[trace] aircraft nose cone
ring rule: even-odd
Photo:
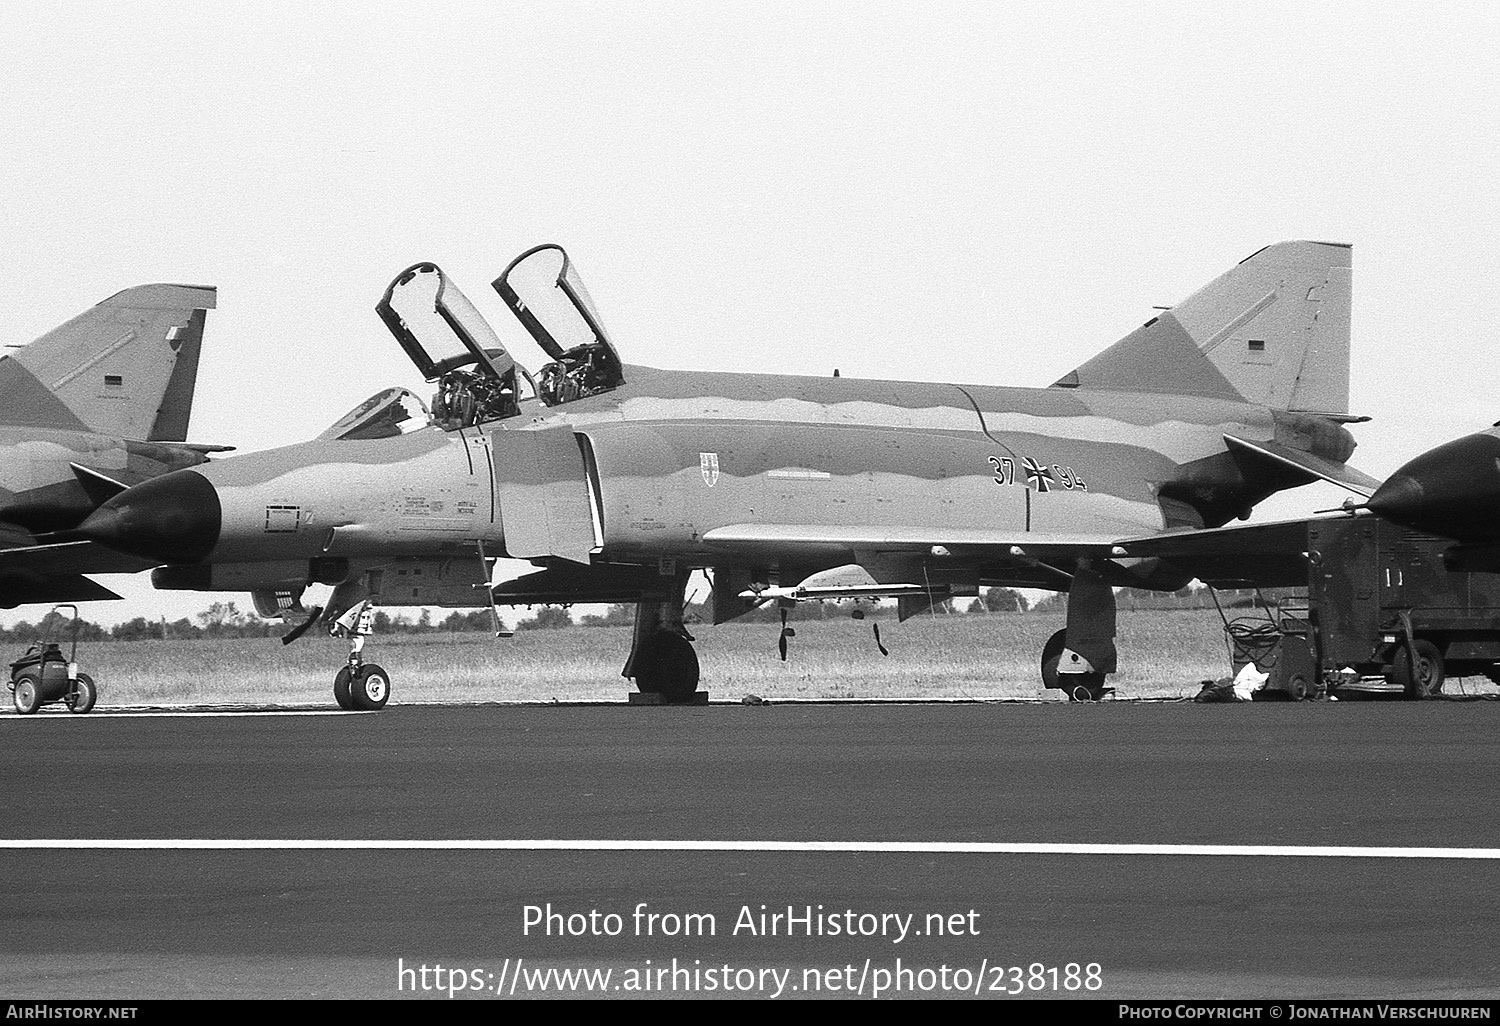
[[[1372,511],[1394,522],[1426,532],[1466,541],[1500,537],[1500,437],[1487,432],[1460,438],[1422,454],[1398,469],[1371,497],[1367,504]]]
[[[1385,481],[1373,494],[1367,502],[1368,507],[1377,514],[1391,520],[1403,523],[1420,514],[1424,492],[1421,481],[1409,475],[1403,468]]]
[[[79,527],[77,533],[87,539],[125,553],[175,564],[193,563],[205,559],[218,542],[222,521],[222,509],[216,489],[206,478],[191,469],[167,474],[127,489],[99,507]]]

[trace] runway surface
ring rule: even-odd
[[[1500,996],[1494,953],[1500,934],[1500,832],[1489,796],[1500,769],[1500,703],[1464,702],[1213,706],[1108,702],[1099,704],[903,705],[391,707],[377,714],[0,716],[5,815],[0,822],[0,996],[122,998],[205,996],[445,996],[455,987],[506,998],[597,989],[607,996],[841,995],[1131,998]],[[767,849],[779,842],[842,842],[843,850],[716,850],[714,842]],[[1174,845],[1140,854],[1070,845]],[[548,970],[602,974],[564,979]]]

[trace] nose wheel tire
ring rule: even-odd
[[[377,710],[384,707],[388,699],[390,691],[390,680],[383,668],[376,664],[366,664],[350,677],[350,700],[352,709],[366,711]]]
[[[351,671],[347,665],[339,669],[335,677],[333,687],[334,698],[340,709],[352,711],[353,707],[350,691]]]

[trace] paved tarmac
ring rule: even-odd
[[[610,997],[844,994],[1134,998],[1499,997],[1500,833],[1489,794],[1500,768],[1500,702],[1212,705],[1108,702],[1092,704],[893,705],[391,707],[377,714],[116,715],[1,717],[0,998],[443,996],[459,984],[496,996],[582,991],[586,981],[534,977],[549,970],[610,971],[590,981]],[[953,850],[959,844],[1275,846],[1270,854],[1230,853]],[[846,850],[684,850],[677,842],[820,842],[847,842]],[[105,844],[126,841],[142,847],[16,847],[41,841]],[[939,845],[882,852],[872,842]]]

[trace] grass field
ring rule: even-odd
[[[904,624],[879,620],[888,658],[878,653],[869,621],[806,621],[798,623],[786,663],[777,658],[777,626],[764,624],[695,625],[704,687],[715,701],[738,700],[751,693],[768,700],[1061,699],[1060,693],[1039,688],[1038,659],[1043,642],[1061,623],[1057,618],[1032,614],[997,614],[989,616],[918,617]],[[629,647],[629,627],[576,627],[523,632],[505,640],[478,633],[377,636],[366,645],[366,660],[381,663],[392,676],[392,703],[519,701],[624,701],[631,685],[618,675]],[[346,642],[312,635],[286,647],[277,639],[117,642],[79,646],[79,664],[98,681],[100,707],[213,704],[332,704],[331,680],[347,653]],[[1119,625],[1120,672],[1110,679],[1120,698],[1191,698],[1202,680],[1229,675],[1231,665],[1218,615],[1210,609],[1120,613]],[[1453,681],[1448,691],[1494,692],[1486,680]]]
[[[880,620],[888,658],[879,653],[868,621],[807,621],[799,623],[786,663],[777,656],[778,627],[764,624],[696,625],[703,686],[718,701],[754,694],[767,699],[1028,698],[1059,695],[1040,690],[1037,666],[1042,643],[1061,624],[1039,615],[917,617],[905,624]],[[623,700],[630,684],[618,675],[629,647],[630,629],[622,626],[520,632],[512,639],[494,639],[483,633],[376,636],[367,645],[366,658],[384,665],[393,678],[392,702]],[[82,646],[79,662],[99,683],[101,706],[215,703],[302,703],[331,701],[331,678],[348,651],[344,641],[309,636],[288,647],[273,639],[117,642]],[[1196,693],[1198,681],[1230,672],[1219,620],[1213,612],[1186,610],[1120,616],[1121,671],[1112,681],[1124,697],[1186,697]]]

